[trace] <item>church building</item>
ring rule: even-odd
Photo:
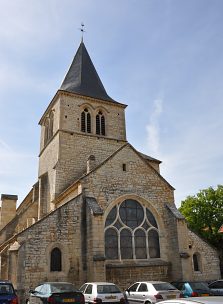
[[[138,151],[128,142],[126,136],[125,113],[126,105],[116,101],[108,95],[97,73],[85,46],[82,40],[61,86],[49,104],[39,122],[41,129],[38,178],[21,204],[16,209],[17,195],[1,194],[0,227],[0,265],[1,279],[8,279],[13,282],[21,298],[25,300],[28,290],[45,281],[65,281],[74,283],[78,287],[89,281],[106,281],[116,283],[123,290],[136,280],[161,280],[165,281],[190,280],[211,280],[220,278],[219,259],[216,250],[188,229],[186,221],[177,209],[174,202],[174,189],[160,174],[161,161]]]

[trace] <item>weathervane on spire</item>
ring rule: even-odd
[[[82,27],[78,29],[82,32],[81,42],[82,41],[83,43],[83,36],[85,31],[84,28],[84,24],[82,21],[81,26]]]

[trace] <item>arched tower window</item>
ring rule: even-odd
[[[102,112],[100,110],[96,116],[96,134],[99,135],[105,135],[105,118]]]
[[[49,139],[49,120],[48,117],[45,121],[44,128],[45,126],[44,137],[44,145],[46,145]]]
[[[86,107],[83,112],[81,114],[81,131],[87,133],[91,133],[91,115]]]
[[[112,208],[106,219],[105,226],[105,254],[107,259],[117,259],[121,260],[130,259],[147,259],[160,258],[159,229],[156,220],[151,211],[135,200],[127,199]]]
[[[52,110],[49,117],[49,129],[48,134],[49,140],[53,135],[53,130],[54,118],[54,114]]]
[[[62,269],[62,257],[61,250],[57,247],[56,247],[51,251],[50,260],[50,271],[61,271]]]

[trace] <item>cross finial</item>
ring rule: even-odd
[[[82,27],[78,29],[82,32],[81,42],[82,41],[83,43],[83,35],[85,31],[84,28],[84,24],[82,21],[81,26]]]

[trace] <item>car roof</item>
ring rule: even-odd
[[[152,284],[161,283],[167,283],[171,284],[169,282],[161,281],[139,281],[134,283],[148,283]]]
[[[83,284],[91,284],[100,285],[98,284],[102,285],[100,284],[107,285],[116,285],[114,283],[106,282],[87,282]]]
[[[159,302],[165,304],[171,303],[184,304],[193,304],[191,303],[198,304],[218,304],[223,303],[223,296],[210,296],[208,297],[198,297],[188,298],[172,300],[163,301]]]

